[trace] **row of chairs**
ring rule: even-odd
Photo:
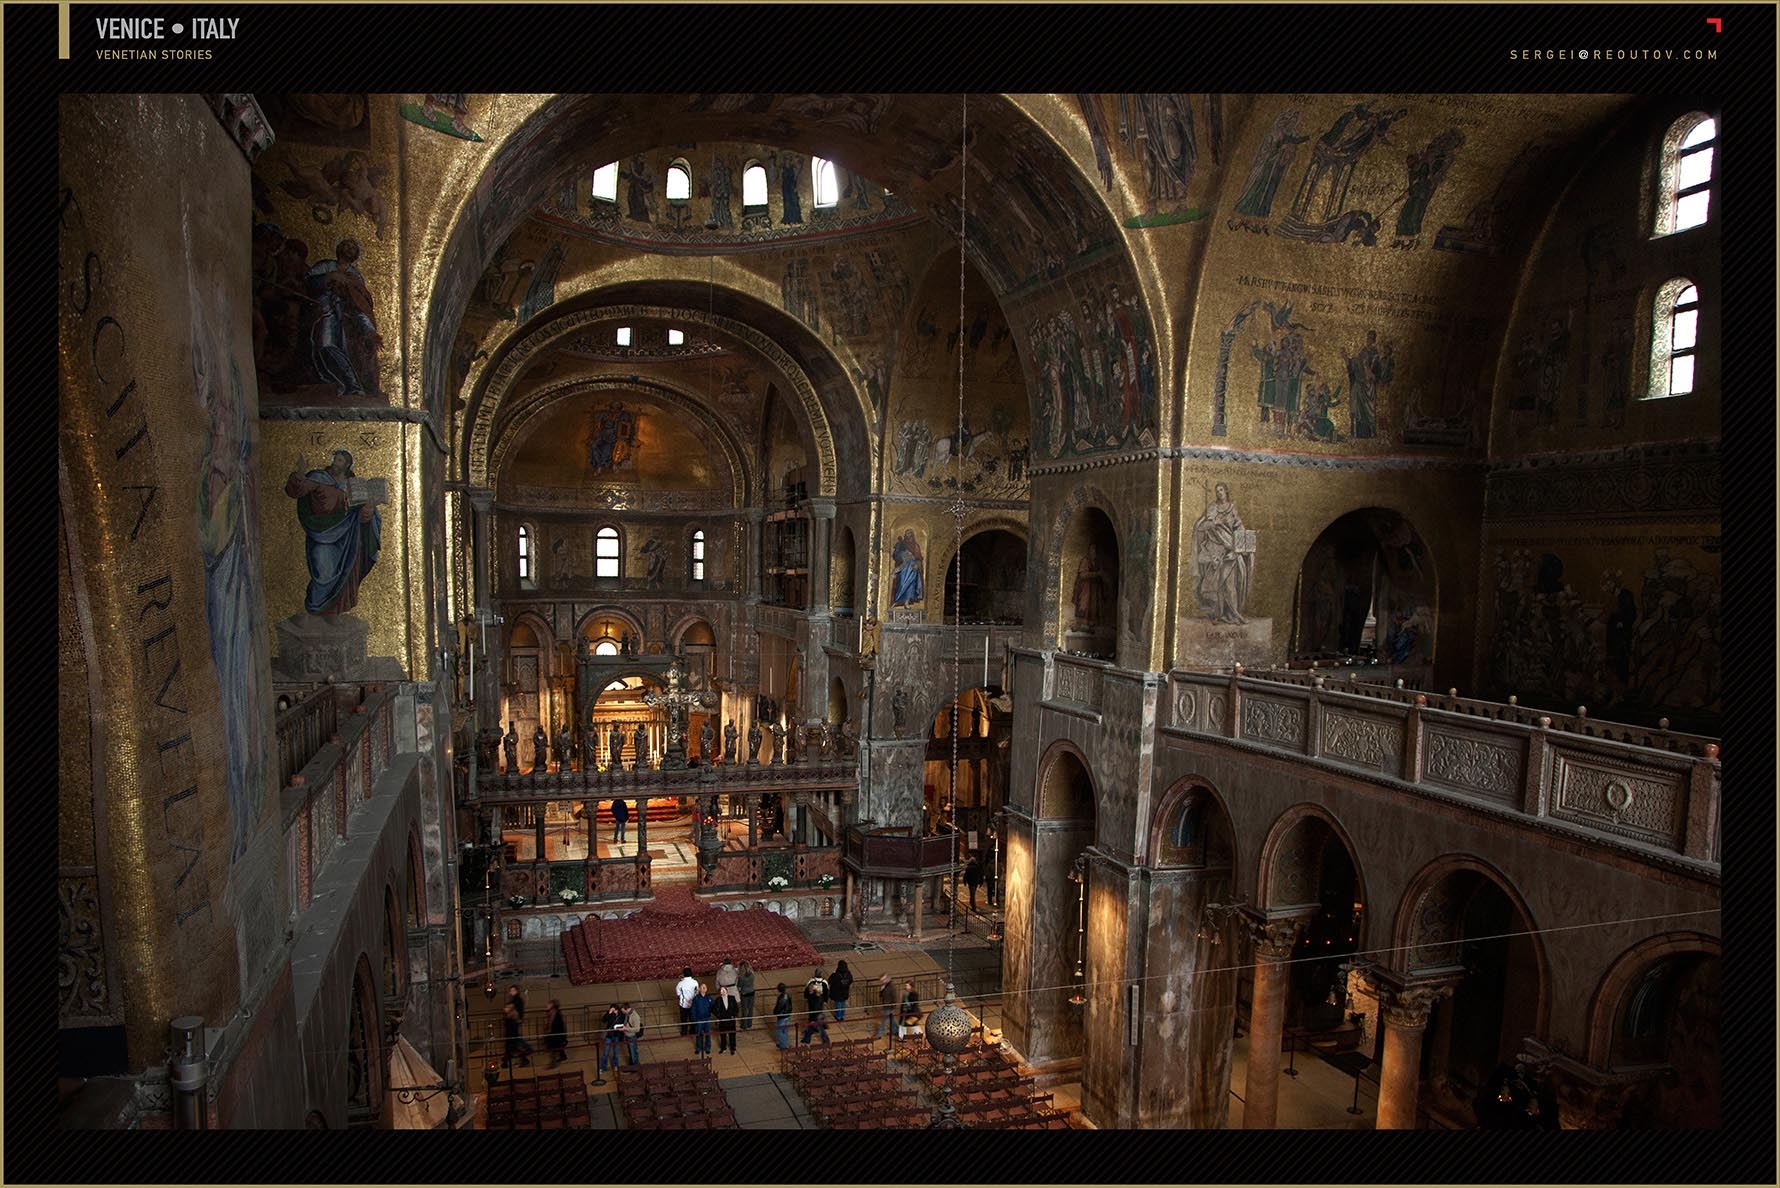
[[[905,1085],[902,1073],[891,1067],[884,1053],[874,1040],[867,1038],[835,1043],[816,1050],[789,1050],[782,1066],[820,1126],[839,1129],[894,1128],[921,1126],[928,1115]]]
[[[622,1069],[618,1077],[618,1093],[626,1127],[634,1129],[701,1129],[734,1128],[737,1124],[708,1057],[651,1063]]]
[[[865,1115],[845,1115],[825,1124],[832,1129],[864,1130],[871,1129],[923,1129],[930,1123],[933,1114],[928,1110],[916,1106]]]
[[[582,1075],[578,1072],[570,1074],[547,1074],[534,1078],[508,1082],[490,1087],[487,1099],[486,1121],[488,1129],[586,1129],[591,1125],[586,1085]]]

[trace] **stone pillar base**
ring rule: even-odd
[[[405,680],[400,664],[392,657],[367,657],[369,624],[351,615],[323,616],[302,612],[275,624],[277,651],[271,662],[274,679],[293,682]]]

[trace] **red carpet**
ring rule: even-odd
[[[816,965],[819,959],[814,948],[794,923],[761,907],[728,912],[698,901],[686,887],[661,887],[653,903],[624,919],[606,921],[593,918],[564,932],[562,940],[570,978],[577,985],[675,978],[686,965],[703,972],[713,969],[725,959],[750,962],[757,971]]]

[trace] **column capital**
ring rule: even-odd
[[[492,488],[482,487],[465,487],[465,494],[474,511],[486,514],[492,510],[494,492]]]
[[[1299,932],[1304,922],[1302,917],[1269,918],[1257,915],[1245,915],[1242,920],[1243,930],[1250,942],[1252,953],[1257,960],[1284,961],[1290,957],[1296,944]]]
[[[1452,983],[1431,984],[1415,984],[1392,988],[1380,986],[1379,1002],[1382,1021],[1388,1026],[1409,1030],[1420,1030],[1426,1027],[1433,1007],[1437,1002],[1451,994],[1454,988]]]
[[[810,515],[815,519],[832,520],[836,514],[836,501],[829,497],[817,497],[806,500],[806,505]]]

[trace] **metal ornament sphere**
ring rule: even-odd
[[[930,1048],[943,1054],[955,1054],[962,1051],[968,1046],[974,1026],[970,1014],[957,1005],[955,989],[948,983],[943,1004],[935,1008],[926,1018],[924,1028],[926,1040]]]

